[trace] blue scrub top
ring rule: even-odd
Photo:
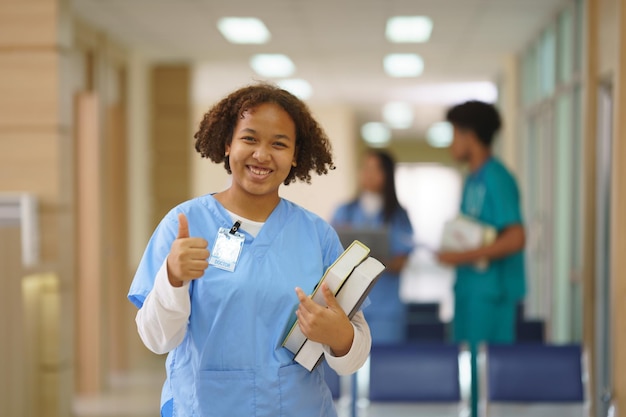
[[[234,273],[209,266],[203,277],[190,283],[191,314],[186,335],[181,344],[168,354],[166,363],[167,379],[163,388],[161,405],[173,400],[173,416],[231,416],[235,417],[266,416],[336,416],[332,398],[323,376],[323,367],[318,367],[311,373],[293,361],[293,354],[281,346],[287,321],[298,302],[294,289],[297,285],[308,293],[312,292],[320,277],[342,252],[341,242],[333,228],[318,216],[286,200],[281,200],[255,238],[243,231],[245,242]],[[212,248],[220,226],[230,230],[233,222],[230,215],[212,195],[206,195],[181,204],[168,213],[158,226],[148,244],[130,289],[129,298],[139,309],[152,288],[156,274],[168,254],[178,229],[178,213],[185,213],[188,219],[191,236],[205,238]]]
[[[406,338],[406,306],[400,298],[400,278],[398,273],[384,272],[368,296],[371,303],[363,311],[369,326],[374,344],[403,342]],[[414,248],[413,229],[407,213],[403,208],[399,207],[392,216],[389,223],[385,222],[382,211],[371,215],[365,212],[357,200],[338,207],[331,222],[336,227],[369,228],[389,227],[389,247],[391,256],[409,255]]]
[[[482,167],[468,176],[464,185],[461,206],[461,213],[474,218],[481,222],[494,226],[499,232],[510,226],[523,224],[518,186],[513,176],[500,161],[491,156]],[[484,270],[478,269],[472,265],[459,266],[456,270],[455,296],[460,297],[466,296],[471,297],[477,296],[495,299],[507,299],[511,301],[516,301],[522,299],[526,293],[525,280],[525,266],[523,250],[504,258],[490,261],[488,267]]]

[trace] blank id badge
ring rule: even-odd
[[[244,235],[236,231],[237,227],[233,226],[230,230],[223,227],[219,229],[214,246],[209,259],[209,265],[231,272],[233,272],[237,264],[245,239]]]

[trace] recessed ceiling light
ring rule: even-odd
[[[312,94],[312,88],[310,84],[306,80],[300,79],[285,79],[277,82],[278,86],[285,90],[289,91],[291,93],[302,100],[306,100],[310,98]]]
[[[258,74],[265,77],[275,78],[290,77],[295,71],[295,66],[291,59],[285,55],[281,54],[258,54],[251,57],[250,64],[254,71]]]
[[[370,146],[375,147],[382,147],[389,143],[391,138],[391,134],[390,130],[384,123],[376,122],[369,122],[362,125],[361,129],[361,133],[362,137],[366,143]]]
[[[406,129],[412,126],[414,117],[413,108],[409,103],[403,102],[388,102],[383,108],[383,118],[389,126],[395,129]]]
[[[432,31],[433,22],[429,17],[423,16],[397,16],[388,19],[386,27],[386,37],[390,42],[399,43],[419,43],[428,41]]]
[[[427,143],[434,147],[439,148],[443,148],[447,147],[452,143],[453,137],[453,130],[452,125],[448,122],[437,122],[432,125],[428,130],[426,135]]]
[[[410,54],[390,54],[385,57],[383,63],[385,71],[389,76],[396,77],[416,77],[423,73],[424,65],[423,59],[418,54]]]
[[[265,25],[260,19],[251,17],[225,17],[220,19],[217,24],[219,30],[222,34],[229,42],[237,44],[263,44],[268,42],[271,36],[269,31]]]

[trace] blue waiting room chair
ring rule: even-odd
[[[372,346],[369,363],[369,405],[362,414],[367,417],[392,416],[397,417],[410,416],[439,417],[452,416],[457,417],[463,413],[467,406],[461,394],[459,371],[459,361],[460,347],[456,345],[434,343],[426,344],[379,345]]]
[[[580,345],[518,344],[520,345],[489,345],[485,346],[479,359],[480,372],[480,407],[482,417],[515,417],[519,416],[530,417],[582,417],[588,414],[585,399],[583,353]]]

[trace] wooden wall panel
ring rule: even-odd
[[[21,128],[26,127],[31,130],[41,129],[43,127],[57,127],[59,122],[59,68],[60,56],[56,50],[48,51],[31,51],[9,52],[0,53],[0,66],[1,70],[0,83],[0,130],[17,127]]]
[[[109,107],[108,112],[105,146],[105,196],[104,201],[106,227],[104,231],[105,235],[105,281],[108,287],[108,299],[106,305],[108,325],[108,348],[109,370],[119,371],[128,369],[128,352],[129,346],[128,337],[131,331],[135,329],[134,320],[135,309],[126,297],[130,286],[132,276],[129,271],[127,233],[128,229],[127,214],[128,201],[127,194],[127,161],[125,109],[122,103]]]
[[[58,7],[57,3],[52,1],[32,0],[1,0],[0,7],[0,48],[27,48],[47,46],[51,47],[56,45],[57,29],[57,22]]]
[[[597,405],[595,395],[597,379],[595,373],[596,356],[595,329],[596,316],[595,301],[596,297],[595,272],[596,258],[595,254],[596,228],[596,183],[597,179],[596,172],[597,147],[596,143],[597,131],[597,91],[598,69],[598,0],[590,0],[585,3],[586,28],[585,35],[586,54],[583,69],[585,90],[584,103],[584,165],[586,173],[583,186],[585,194],[584,205],[584,224],[585,238],[583,244],[583,275],[582,280],[583,290],[582,294],[583,312],[583,341],[588,357],[588,367],[590,400],[590,416],[595,415]]]
[[[30,376],[25,371],[25,351],[22,320],[23,320],[21,300],[21,279],[24,273],[21,262],[20,228],[15,227],[0,228],[0,284],[2,288],[0,292],[0,305],[2,313],[0,317],[0,332],[3,341],[0,345],[0,378],[7,382],[0,390],[0,402],[2,409],[1,415],[14,416],[30,416],[26,409],[27,403],[26,387]]]
[[[68,0],[0,0],[0,190],[28,192],[33,193],[39,201],[40,261],[30,272],[51,272],[60,278],[64,289],[62,298],[62,328],[48,328],[46,336],[51,340],[41,341],[40,345],[56,363],[64,363],[63,368],[50,366],[50,361],[43,365],[45,376],[36,382],[23,380],[28,377],[28,372],[20,372],[21,377],[9,377],[10,386],[1,390],[12,399],[9,403],[0,398],[1,414],[29,417],[65,416],[70,415],[71,388],[58,382],[62,376],[66,382],[70,373],[68,357],[73,353],[72,310],[74,261],[72,228],[73,222],[73,155],[67,151],[72,141],[69,133],[71,118],[60,119],[60,106],[66,105],[70,86],[61,82],[61,66],[67,79],[72,76],[64,49],[68,44],[60,39],[71,31],[67,12]],[[21,298],[14,285],[21,286],[23,273],[7,287],[3,281],[3,294],[10,302],[0,302],[0,316],[8,318],[18,326],[23,317],[16,304]],[[25,366],[24,359],[27,352],[22,348],[0,356],[11,362],[13,369]],[[0,233],[0,256],[6,255],[6,245],[15,242]],[[43,394],[36,398],[28,397],[33,386],[40,386]],[[7,339],[15,343],[23,340],[15,332]],[[15,402],[21,402],[19,410],[11,407]],[[6,266],[6,262],[1,260],[0,269]]]
[[[66,230],[62,229],[59,219],[62,210],[56,205],[41,204],[39,210],[40,242],[40,259],[43,264],[52,265],[61,257],[62,246],[70,245],[70,239]]]
[[[188,66],[156,66],[152,72],[152,154],[153,208],[153,227],[157,224],[165,213],[178,204],[190,197],[190,151],[189,147],[191,107],[190,92],[190,71]]]
[[[77,227],[76,248],[77,275],[76,284],[77,328],[76,343],[76,387],[79,394],[96,394],[102,389],[103,379],[103,352],[102,329],[103,325],[102,288],[103,255],[102,242],[102,209],[101,190],[102,178],[98,115],[99,109],[97,95],[90,93],[84,93],[77,96],[76,105]]]
[[[622,0],[617,8],[618,33],[616,37],[622,41],[618,43],[617,55],[615,89],[614,132],[613,147],[612,176],[613,182],[611,211],[613,216],[611,223],[612,234],[611,251],[611,272],[612,322],[613,384],[615,401],[619,415],[625,415],[626,411],[626,334],[624,330],[626,321],[626,256],[626,241],[624,237],[626,233],[626,88],[626,5]]]
[[[28,190],[35,193],[42,202],[49,203],[56,202],[60,192],[59,142],[59,134],[52,129],[47,129],[43,132],[16,131],[12,132],[0,129],[0,185],[0,189],[4,191],[21,191]]]

